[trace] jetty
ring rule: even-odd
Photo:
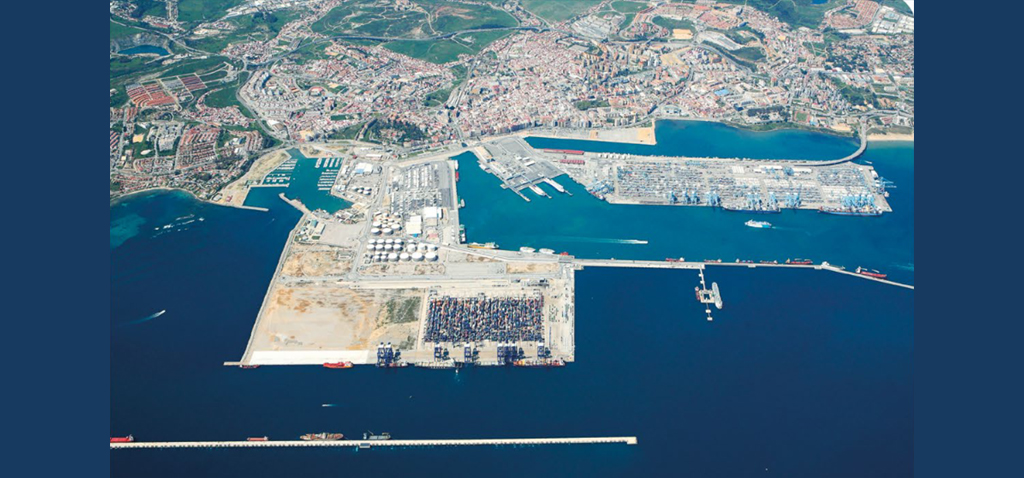
[[[616,444],[637,445],[637,439],[634,435],[621,437],[583,437],[561,438],[505,438],[473,439],[432,439],[410,440],[319,440],[315,441],[297,440],[237,441],[187,441],[165,442],[128,442],[110,443],[110,450],[133,449],[231,448],[333,447],[365,448],[380,447],[428,447],[451,446],[522,446],[557,445]]]

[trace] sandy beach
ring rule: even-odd
[[[867,138],[869,142],[876,142],[899,141],[907,141],[914,142],[914,133],[907,134],[887,133],[883,134],[868,134]]]
[[[249,189],[248,183],[251,181],[261,181],[265,176],[283,163],[290,157],[285,150],[281,149],[266,154],[255,161],[248,171],[241,177],[223,188],[220,192],[221,198],[215,204],[235,206],[243,206]]]

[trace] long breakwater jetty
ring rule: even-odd
[[[822,270],[844,274],[864,279],[913,290],[915,286],[852,272],[825,262],[818,264],[755,263],[749,262],[690,262],[679,260],[658,261],[644,260],[598,259],[573,259],[573,263],[580,269],[587,267],[651,268],[658,269],[679,269],[704,270],[707,266],[738,267],[756,268],[761,267],[792,268]]]
[[[617,444],[636,445],[638,439],[634,436],[628,437],[582,437],[560,438],[510,438],[488,439],[433,439],[411,440],[322,440],[316,441],[294,440],[215,441],[142,442],[130,442],[110,443],[110,449],[163,449],[186,448],[267,448],[290,447],[348,447],[352,448],[391,447],[429,447],[452,446],[526,446],[549,445]]]

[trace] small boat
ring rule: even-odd
[[[749,220],[745,222],[746,226],[754,228],[772,228],[771,222],[763,221]]]

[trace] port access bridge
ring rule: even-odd
[[[221,441],[136,442],[128,442],[110,443],[110,450],[129,449],[215,448],[268,448],[291,447],[350,447],[360,448],[385,447],[427,447],[450,446],[516,446],[602,444],[617,444],[636,445],[638,439],[634,436],[622,437],[585,437],[563,438],[511,438],[489,439],[433,439],[411,440],[327,440],[315,441],[293,440]]]

